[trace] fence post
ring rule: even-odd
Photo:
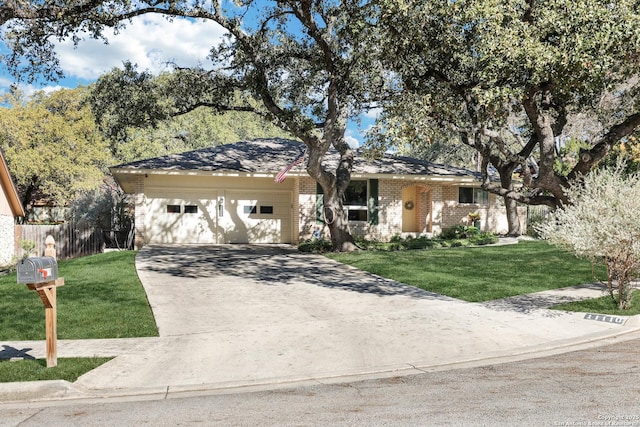
[[[57,260],[55,245],[55,240],[52,235],[48,235],[46,239],[45,240],[45,245],[46,247],[44,252],[44,256],[47,256],[52,257]]]

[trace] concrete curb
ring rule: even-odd
[[[57,400],[76,399],[83,398],[87,393],[66,380],[51,380],[49,381],[20,382],[4,383],[0,383],[0,404],[19,401],[34,401]]]

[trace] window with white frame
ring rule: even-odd
[[[346,212],[349,221],[367,222],[372,225],[378,224],[378,194],[379,186],[378,179],[370,179],[366,180],[351,180],[343,198],[343,207]],[[316,204],[316,220],[319,222],[325,222],[324,205],[324,196],[321,186],[317,183]]]
[[[352,180],[349,185],[346,191],[345,190],[343,205],[348,214],[348,220],[353,221],[367,221],[368,217],[367,200],[368,200],[367,193],[368,188],[366,180]]]
[[[459,187],[459,200],[458,200],[460,204],[473,204],[488,205],[488,193],[484,190],[480,188],[472,187]]]

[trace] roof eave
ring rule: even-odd
[[[14,216],[21,217],[25,217],[25,212],[19,197],[17,190],[13,181],[9,173],[8,167],[2,154],[0,152],[0,177],[2,184],[3,188],[7,189],[7,198],[12,211]]]
[[[174,170],[160,169],[142,169],[120,168],[115,167],[109,169],[120,185],[119,175],[156,175],[173,176],[177,175],[188,176],[233,177],[272,178],[278,173],[267,172],[216,171],[188,170],[178,169]],[[480,179],[473,176],[440,175],[414,174],[405,174],[361,173],[354,172],[351,176],[352,179],[369,179],[373,178],[395,180],[402,180],[428,182],[467,183],[477,183]],[[307,171],[292,171],[288,173],[288,177],[308,177]]]

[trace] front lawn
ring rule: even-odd
[[[632,316],[640,314],[640,291],[636,290],[633,295],[630,307],[626,310],[620,310],[609,295],[603,297],[559,305],[552,307],[553,309],[566,311],[585,312],[603,314],[626,316]]]
[[[397,251],[393,252],[381,251],[364,251],[349,253],[327,253],[326,256],[369,272],[430,291],[471,302],[485,301],[593,282],[592,267],[589,262],[577,258],[571,254],[541,241],[530,241],[511,245],[470,248],[461,248]],[[605,277],[604,270],[596,270],[599,277]]]
[[[133,250],[100,254],[58,262],[59,277],[64,277],[65,285],[57,289],[57,339],[95,339],[158,336],[157,329],[146,295],[136,273],[134,260],[136,254]],[[45,340],[45,309],[37,293],[27,289],[26,285],[16,283],[16,272],[0,277],[0,341]],[[74,381],[81,375],[106,362],[110,358],[58,358],[58,367],[47,368],[45,359],[12,361],[0,359],[0,382],[48,380],[55,379]]]
[[[58,265],[59,276],[65,278],[65,284],[57,289],[57,321],[58,339],[118,338],[152,336],[158,335],[154,319],[146,295],[136,273],[134,261],[136,251],[122,251],[99,254],[70,260],[60,261]],[[0,341],[45,340],[45,309],[36,291],[27,290],[26,285],[16,283],[16,272],[0,277]]]
[[[109,358],[58,358],[56,367],[46,368],[46,360],[42,359],[37,359],[13,361],[7,360],[0,360],[0,382],[17,382],[32,381],[55,380],[65,380],[73,383],[78,377],[112,359]]]

